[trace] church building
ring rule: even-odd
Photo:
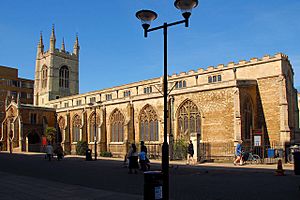
[[[36,150],[35,146],[40,146],[44,132],[46,127],[55,127],[57,131],[57,142],[61,143],[66,153],[71,154],[76,154],[76,146],[79,141],[87,141],[90,148],[94,149],[96,139],[98,155],[102,152],[111,152],[114,157],[123,157],[128,150],[130,143],[144,141],[148,149],[150,157],[159,158],[161,154],[164,126],[168,126],[168,141],[170,145],[170,157],[176,159],[181,157],[177,151],[191,140],[194,144],[196,157],[200,160],[209,159],[231,159],[234,155],[234,148],[241,139],[247,147],[263,150],[267,147],[280,148],[287,144],[294,143],[300,140],[298,99],[297,92],[294,86],[294,74],[292,66],[287,56],[281,53],[270,56],[266,55],[261,58],[253,58],[235,63],[231,62],[226,65],[210,66],[205,69],[201,68],[168,76],[168,88],[173,89],[168,96],[168,122],[163,122],[163,114],[162,77],[155,78],[82,94],[79,94],[79,44],[77,35],[72,53],[67,52],[63,42],[60,50],[56,48],[55,32],[53,27],[50,42],[50,47],[48,51],[44,51],[43,39],[41,35],[37,50],[34,93],[34,105],[21,104],[17,100],[6,106],[6,116],[2,124],[3,130],[0,138],[7,148],[13,142],[13,151],[27,151]]]

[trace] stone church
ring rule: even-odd
[[[266,149],[266,147],[281,148],[286,144],[299,142],[299,116],[297,92],[294,86],[294,74],[292,66],[287,56],[281,53],[271,56],[267,55],[261,58],[252,58],[248,61],[242,60],[236,63],[231,62],[226,65],[210,66],[205,69],[201,68],[168,76],[168,88],[172,89],[168,97],[168,122],[163,122],[163,111],[162,78],[155,78],[96,91],[79,94],[79,44],[77,36],[72,53],[67,52],[63,41],[60,49],[56,49],[56,41],[55,32],[53,27],[50,42],[50,47],[48,51],[44,50],[42,34],[37,49],[35,74],[34,105],[21,104],[17,99],[7,104],[6,109],[6,117],[2,124],[3,130],[0,138],[6,150],[11,143],[14,151],[37,151],[41,145],[42,137],[46,127],[55,127],[57,131],[56,142],[61,143],[66,153],[71,154],[76,154],[76,144],[80,141],[87,141],[92,150],[96,140],[98,155],[102,152],[111,152],[113,156],[119,157],[125,155],[131,142],[138,143],[143,140],[148,148],[150,157],[160,157],[163,138],[163,127],[168,125],[168,139],[170,146],[170,157],[176,159],[180,145],[186,145],[190,139],[194,144],[196,156],[199,160],[208,158],[221,159],[234,157],[234,147],[241,139],[248,148]]]

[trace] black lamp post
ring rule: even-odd
[[[167,67],[167,33],[168,27],[184,23],[187,28],[189,25],[189,18],[191,15],[191,10],[198,5],[198,0],[177,0],[174,2],[174,6],[182,11],[182,15],[184,18],[184,20],[178,21],[171,23],[165,23],[161,26],[156,27],[149,29],[151,21],[153,21],[157,18],[157,14],[153,11],[149,10],[141,10],[136,13],[136,17],[141,20],[144,31],[144,37],[147,37],[148,33],[156,30],[163,29],[164,41],[164,64],[163,87],[164,111],[164,139],[162,149],[162,162],[163,184],[163,199],[169,199],[169,146],[167,140],[167,101],[168,92]]]
[[[96,110],[96,102],[95,104],[93,103],[89,103],[88,105],[90,106],[94,106],[94,111],[95,115],[94,120],[95,120],[94,125],[94,151],[95,151],[94,155],[95,157],[94,159],[96,162],[97,158],[97,123],[96,119],[97,121]]]

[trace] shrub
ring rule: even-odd
[[[79,155],[85,155],[86,153],[87,148],[88,150],[88,145],[86,141],[78,141],[76,145],[76,154]]]
[[[187,152],[188,142],[186,140],[182,139],[179,139],[174,142],[174,144],[173,155],[175,160],[185,160],[187,157]]]
[[[105,157],[112,157],[112,153],[111,152],[103,151],[100,153],[100,156]]]

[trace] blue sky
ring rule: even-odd
[[[162,76],[163,54],[163,39],[161,31],[152,32],[147,39],[143,37],[143,31],[140,23],[135,16],[136,11],[143,9],[151,9],[158,13],[158,19],[153,22],[152,26],[160,25],[165,22],[171,22],[182,19],[181,13],[173,5],[174,0],[116,0],[112,1],[96,0],[83,1],[79,0],[53,0],[49,1],[27,0],[1,0],[0,5],[0,65],[18,68],[20,77],[34,79],[36,48],[38,43],[40,31],[43,32],[45,49],[48,49],[52,24],[55,24],[57,42],[56,46],[60,48],[64,36],[67,51],[72,51],[76,33],[78,33],[81,50],[80,55],[80,93],[91,91]],[[267,54],[273,55],[278,52],[282,52],[288,55],[294,68],[294,74],[295,86],[300,88],[300,0],[253,0],[249,1],[233,0],[202,0],[192,14],[189,29],[181,25],[169,28],[168,50],[169,74],[204,68],[211,65],[226,64],[231,61],[248,60],[253,57],[261,57]]]

